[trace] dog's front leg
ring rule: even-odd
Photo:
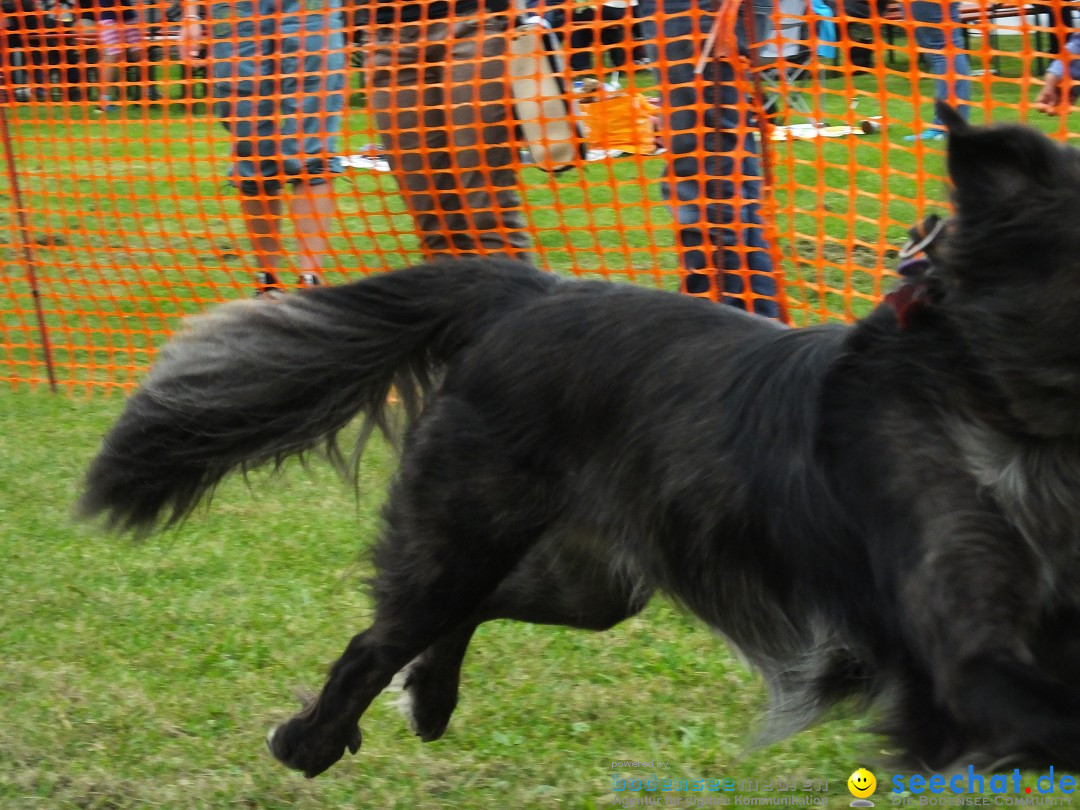
[[[371,702],[387,685],[395,670],[377,667],[369,630],[352,638],[343,656],[335,662],[318,697],[285,723],[271,730],[267,738],[267,744],[275,758],[288,767],[301,771],[309,778],[319,775],[338,761],[347,750],[355,754],[361,745],[360,718]]]
[[[552,499],[543,497],[548,485],[505,457],[502,445],[489,437],[476,414],[457,400],[429,406],[423,423],[410,438],[384,512],[385,527],[372,553],[376,574],[371,583],[376,619],[369,629],[355,637],[332,669],[317,701],[274,731],[268,741],[275,758],[310,777],[319,774],[360,744],[358,721],[373,699],[390,683],[394,675],[432,645],[470,623],[480,607],[543,535],[551,519]],[[455,670],[461,656],[454,654]]]
[[[1037,585],[1037,562],[1018,536],[1003,530],[1000,522],[974,511],[957,511],[937,516],[923,529],[920,561],[906,575],[901,585],[901,598],[910,627],[916,631],[918,645],[933,668],[938,698],[945,700],[960,687],[954,682],[964,661],[992,654],[1017,660],[1031,660],[1027,642],[1036,614],[1033,592]]]
[[[922,517],[920,558],[902,577],[900,595],[912,655],[928,675],[931,693],[927,696],[947,717],[927,741],[933,750],[916,752],[928,759],[978,753],[991,758],[1037,756],[1063,764],[1080,760],[1080,702],[1066,687],[1039,669],[1032,648],[1040,613],[1039,562],[1034,551],[992,508],[976,503],[960,509],[965,499],[956,492],[952,498],[926,499],[924,507],[950,505]],[[925,707],[909,706],[909,713],[928,711]],[[912,728],[924,721],[910,721]]]

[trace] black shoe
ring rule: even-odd
[[[271,299],[280,297],[287,293],[287,287],[281,283],[275,274],[270,271],[257,271],[255,275],[256,285],[257,288],[255,294],[255,298],[267,298]]]
[[[299,286],[302,288],[307,288],[323,286],[326,284],[325,283],[317,272],[309,271],[307,272],[299,273]]]

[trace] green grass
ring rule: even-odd
[[[137,546],[70,522],[80,476],[121,402],[73,399],[43,394],[0,392],[0,590],[5,596],[0,618],[0,808],[115,809],[142,808],[594,808],[612,804],[612,775],[631,776],[636,772],[612,769],[612,760],[663,761],[667,766],[635,773],[670,778],[764,780],[791,777],[828,781],[827,807],[847,807],[845,780],[856,767],[867,764],[886,780],[881,744],[856,720],[835,719],[789,740],[758,749],[749,744],[764,701],[763,687],[698,623],[662,600],[609,633],[597,634],[504,622],[486,625],[478,633],[466,662],[460,707],[444,740],[426,745],[413,738],[386,695],[363,718],[364,748],[312,782],[273,764],[261,741],[268,726],[292,713],[299,688],[318,689],[327,666],[372,615],[361,584],[368,570],[362,555],[377,529],[377,507],[394,458],[383,444],[374,445],[363,468],[359,500],[321,464],[310,473],[293,466],[278,477],[256,475],[249,488],[236,479],[223,486],[209,510],[198,513],[183,528]]]
[[[833,723],[812,735],[747,755],[744,746],[763,697],[760,687],[701,627],[662,602],[606,636],[500,622],[481,628],[467,662],[461,707],[445,740],[424,746],[410,735],[397,711],[381,698],[364,719],[365,748],[313,783],[273,764],[261,743],[267,727],[292,711],[297,687],[318,687],[327,665],[371,616],[361,585],[367,569],[359,554],[375,532],[377,505],[393,461],[385,447],[376,445],[365,464],[359,506],[326,468],[291,469],[277,479],[257,476],[251,491],[236,480],[223,487],[208,513],[196,515],[183,529],[140,546],[108,538],[68,519],[82,469],[121,403],[0,393],[0,550],[5,608],[0,614],[0,683],[5,719],[0,726],[0,807],[589,807],[609,800],[610,760],[660,758],[672,764],[666,773],[689,776],[810,774],[835,781],[852,771],[867,743],[849,723]]]

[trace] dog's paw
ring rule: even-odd
[[[270,730],[265,741],[272,755],[285,766],[302,772],[306,778],[314,778],[327,770],[344,756],[346,750],[355,755],[361,747],[361,732],[357,725],[327,730],[311,724],[310,719],[300,716]]]
[[[396,703],[397,707],[405,713],[414,734],[424,742],[430,742],[440,739],[445,733],[457,704],[458,686],[456,678],[443,678],[433,677],[431,672],[423,666],[413,666],[405,670],[401,694]]]

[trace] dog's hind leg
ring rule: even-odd
[[[274,756],[284,764],[313,777],[330,767],[349,749],[355,753],[360,744],[359,719],[375,697],[388,685],[394,674],[437,641],[468,622],[544,533],[556,510],[550,482],[511,460],[465,403],[445,397],[433,403],[405,446],[399,473],[385,510],[386,527],[374,551],[376,575],[372,584],[376,619],[371,627],[354,637],[332,668],[316,701],[272,732],[267,742]]]
[[[457,704],[462,662],[478,623],[498,618],[538,624],[553,624],[594,631],[604,631],[641,611],[651,598],[651,588],[634,578],[615,571],[604,561],[596,558],[589,547],[574,545],[572,536],[569,542],[554,541],[537,545],[513,572],[481,606],[474,619],[443,637],[407,666],[405,671],[403,707],[407,709],[412,729],[425,742],[440,739]]]
[[[478,625],[471,622],[456,629],[434,643],[403,670],[402,699],[400,706],[408,718],[412,730],[425,742],[437,740],[442,736],[457,705],[461,669],[468,646]]]

